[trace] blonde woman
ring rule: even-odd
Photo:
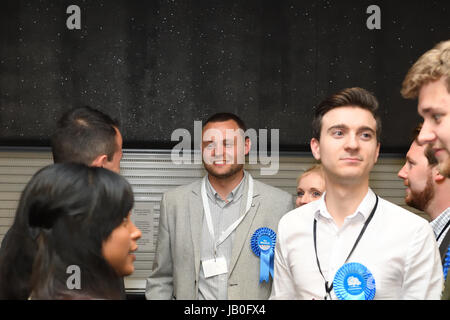
[[[312,201],[318,200],[322,195],[325,190],[325,183],[322,166],[321,164],[316,164],[308,169],[297,178],[297,190],[296,207],[299,207]]]

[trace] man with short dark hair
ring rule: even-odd
[[[405,203],[410,206],[422,211],[428,215],[432,221],[448,211],[449,219],[450,217],[450,208],[450,180],[441,174],[437,167],[438,162],[428,145],[419,145],[417,141],[417,137],[422,126],[415,128],[414,139],[406,155],[406,161],[404,165],[398,173],[398,177],[403,179],[406,187]]]
[[[100,111],[87,106],[70,110],[64,114],[58,122],[56,130],[52,138],[52,152],[55,163],[68,162],[82,163],[89,166],[103,167],[118,173],[120,172],[120,161],[122,157],[122,137],[118,127],[118,122]]]
[[[379,119],[377,115],[378,103],[373,95],[361,88],[347,88],[333,95],[322,102],[315,111],[313,137],[310,142],[313,156],[322,163],[326,184],[326,191],[319,200],[311,202],[288,213],[280,219],[275,257],[275,274],[271,299],[339,299],[343,300],[396,299],[439,299],[442,287],[442,269],[434,235],[427,221],[377,196],[369,186],[370,172],[378,159],[380,144]]]
[[[293,208],[293,197],[286,192],[254,180],[250,174],[244,170],[245,155],[250,151],[250,139],[244,136],[245,124],[235,114],[222,113],[211,116],[204,124],[202,132],[202,158],[207,175],[203,178],[185,186],[181,186],[169,191],[163,195],[160,208],[159,231],[153,270],[147,281],[146,299],[199,299],[203,300],[250,299],[267,299],[270,294],[273,274],[273,255],[275,230],[281,216]],[[259,243],[256,239],[260,239],[265,243]]]
[[[445,265],[445,260],[446,254],[449,249],[450,239],[450,235],[449,231],[450,227],[450,180],[440,173],[437,166],[438,162],[428,145],[419,145],[417,141],[417,137],[422,126],[420,124],[415,131],[415,136],[410,148],[406,156],[406,163],[397,174],[403,180],[406,187],[405,203],[410,206],[422,211],[429,216],[439,249],[444,270],[444,276],[448,270]]]

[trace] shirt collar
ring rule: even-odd
[[[243,193],[244,185],[245,187],[245,182],[247,179],[248,174],[244,169],[244,175],[240,182],[227,196],[227,202],[231,202],[235,200],[239,200]],[[219,194],[218,193],[211,184],[208,178],[206,178],[207,184],[206,182],[206,187],[207,195],[211,200],[216,201],[223,201]]]
[[[431,220],[430,224],[434,232],[436,237],[441,233],[444,227],[450,219],[450,207],[445,210],[436,218],[432,221]]]
[[[349,219],[353,219],[357,216],[362,216],[365,221],[370,215],[374,207],[376,200],[376,196],[374,192],[369,188],[367,193],[357,208],[354,213],[347,217]],[[317,218],[321,216],[327,219],[333,219],[331,215],[327,209],[326,202],[325,203],[326,192],[325,192],[318,201],[318,205],[317,209],[315,213],[315,217]]]

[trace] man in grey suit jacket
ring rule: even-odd
[[[276,231],[279,219],[287,212],[293,209],[293,197],[286,192],[254,180],[249,173],[244,171],[242,157],[250,151],[250,140],[244,138],[245,124],[237,116],[227,113],[219,113],[208,119],[204,125],[202,135],[202,151],[204,167],[208,173],[204,178],[188,185],[179,187],[164,194],[161,201],[158,239],[153,270],[147,281],[146,299],[267,299],[271,291],[272,279],[260,282],[260,259],[251,249],[251,239],[256,230],[265,227]],[[230,138],[227,133],[231,130],[242,132]]]

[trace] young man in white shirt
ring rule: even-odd
[[[377,196],[369,187],[369,175],[379,155],[380,120],[377,115],[378,103],[373,95],[361,88],[345,89],[322,102],[316,110],[313,125],[313,135],[311,146],[314,157],[322,162],[327,190],[320,199],[289,212],[279,222],[275,258],[275,273],[271,299],[440,299],[443,277],[439,254],[433,232],[427,221]]]

